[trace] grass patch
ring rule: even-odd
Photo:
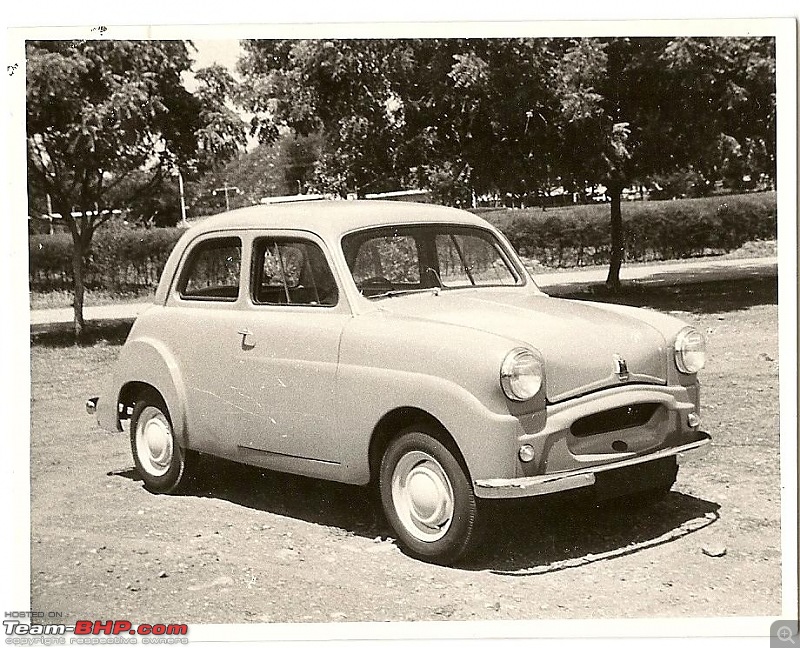
[[[101,289],[95,290],[86,290],[84,298],[84,306],[88,307],[122,303],[145,303],[152,300],[154,293],[153,288],[146,288],[127,290],[116,292]],[[73,294],[71,290],[54,290],[50,291],[30,291],[30,310],[42,310],[58,308],[73,308]]]
[[[76,343],[71,322],[67,324],[62,323],[38,326],[36,331],[30,333],[31,346],[63,348],[68,347],[89,347],[100,344],[123,345],[133,324],[132,320],[98,320],[87,324],[84,337],[80,342]]]
[[[590,286],[559,286],[542,290],[553,296],[650,308],[667,312],[682,312],[698,314],[723,313],[740,310],[762,305],[777,304],[778,291],[777,276],[772,276],[705,281],[688,284],[656,285],[625,283],[619,291],[611,292],[603,284]]]

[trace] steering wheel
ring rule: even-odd
[[[360,283],[360,287],[375,286],[382,285],[386,285],[391,286],[392,282],[386,278],[382,276],[375,276],[364,279]]]

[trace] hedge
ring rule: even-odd
[[[776,192],[668,201],[625,202],[621,207],[625,233],[625,258],[629,261],[645,261],[682,258],[725,253],[739,247],[747,241],[773,239],[777,236]],[[561,208],[543,211],[538,208],[506,212],[482,213],[483,217],[493,222],[502,230],[519,252],[548,266],[567,267],[608,263],[610,254],[609,204],[600,204]]]
[[[130,228],[119,226],[108,226],[96,232],[86,264],[85,283],[89,289],[103,289],[113,292],[122,292],[156,286],[168,256],[183,231],[177,228]],[[72,284],[71,273],[72,239],[69,233],[61,232],[51,235],[35,235],[29,237],[29,278],[31,289],[43,291],[70,288]]]
[[[762,193],[667,201],[626,202],[622,205],[627,261],[643,261],[680,258],[723,253],[739,247],[747,241],[777,238],[776,193]],[[548,266],[567,267],[608,263],[609,257],[609,205],[601,204],[551,209],[546,211],[540,209],[481,211],[481,215],[497,225],[521,253]],[[87,263],[86,284],[88,288],[120,292],[155,287],[168,255],[183,231],[176,228],[133,229],[120,226],[107,226],[96,233]],[[71,288],[71,241],[69,233],[29,236],[29,277],[32,290],[42,291]]]

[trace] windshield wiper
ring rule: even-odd
[[[394,289],[373,295],[372,295],[367,298],[371,299],[383,297],[391,297],[414,293],[420,293],[433,291],[437,293],[443,288],[437,287],[405,289]]]

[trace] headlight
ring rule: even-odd
[[[517,401],[525,401],[535,396],[541,387],[543,380],[543,367],[539,358],[530,350],[522,348],[517,348],[508,353],[501,365],[500,380],[503,391],[509,399]]]
[[[706,350],[704,337],[698,330],[693,327],[686,327],[679,332],[676,338],[675,345],[675,359],[677,367],[681,372],[689,374],[697,372],[703,368],[705,364]]]

